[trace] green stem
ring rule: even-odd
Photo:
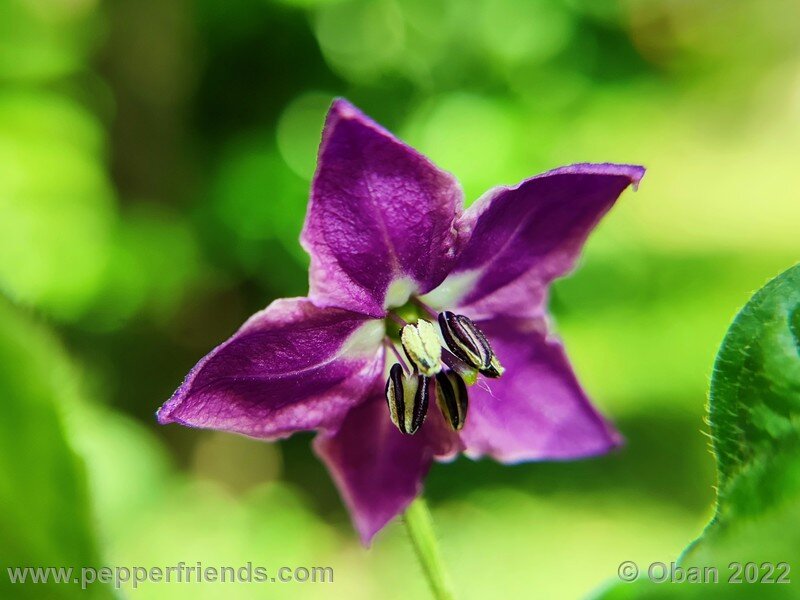
[[[427,579],[434,597],[438,600],[453,600],[454,596],[444,567],[434,531],[432,516],[423,497],[418,497],[408,508],[404,515],[404,521],[415,552]]]

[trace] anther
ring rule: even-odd
[[[463,315],[457,315],[447,310],[438,315],[438,320],[442,336],[448,348],[454,355],[486,376],[494,378],[499,377],[504,371],[485,336],[469,318]]]
[[[433,376],[441,370],[441,347],[435,326],[425,320],[420,319],[417,323],[405,325],[401,331],[401,342],[404,350],[410,361],[414,364],[421,374],[427,377]]]
[[[437,405],[453,430],[460,430],[465,423],[468,405],[468,395],[465,382],[458,374],[451,370],[445,370],[436,375],[435,393]]]
[[[413,434],[417,431],[424,421],[427,411],[429,398],[428,393],[428,378],[415,373],[408,376],[398,362],[391,367],[385,390],[386,399],[392,421],[402,433]]]

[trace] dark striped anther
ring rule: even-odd
[[[429,400],[428,387],[428,378],[416,373],[407,376],[399,362],[391,367],[385,390],[385,395],[392,422],[404,434],[414,434],[420,428],[426,416]]]
[[[468,405],[468,396],[466,384],[460,375],[449,369],[437,373],[435,390],[436,402],[449,425],[456,431],[462,429],[465,423]]]
[[[442,336],[449,350],[456,356],[468,365],[476,369],[483,375],[493,378],[500,377],[504,370],[497,359],[486,337],[468,317],[448,311],[444,311],[437,316]]]

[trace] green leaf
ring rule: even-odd
[[[771,281],[755,295],[739,314],[728,332],[718,355],[711,386],[709,416],[719,475],[719,519],[725,519],[735,515],[759,514],[784,497],[799,491],[796,480],[782,478],[770,462],[780,458],[797,445],[800,428],[800,264]],[[776,479],[770,479],[764,471],[769,471]],[[765,485],[753,486],[755,482]]]
[[[771,281],[755,294],[734,320],[718,353],[711,384],[709,407],[709,422],[718,471],[718,487],[716,513],[700,538],[690,545],[677,562],[681,568],[716,567],[720,583],[714,585],[714,597],[785,597],[795,592],[787,585],[757,583],[734,585],[725,583],[735,570],[730,563],[755,562],[765,574],[763,563],[785,563],[800,570],[800,264]],[[605,599],[679,598],[708,597],[708,586],[687,584],[659,585],[641,579],[633,584],[618,583],[601,596]],[[643,572],[648,565],[639,565]]]
[[[10,584],[7,568],[18,566],[66,567],[99,566],[90,521],[88,494],[82,464],[67,444],[62,427],[60,411],[70,404],[75,393],[75,374],[56,342],[43,329],[36,326],[0,296],[0,393],[3,414],[0,420],[0,564],[0,597],[33,598],[109,597],[109,592],[104,586],[96,585],[84,592],[76,584]]]

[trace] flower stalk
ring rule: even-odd
[[[420,496],[415,499],[405,511],[403,519],[416,555],[421,565],[435,600],[453,600],[454,596],[447,573],[444,567],[440,551],[434,530],[432,516],[424,499]]]

